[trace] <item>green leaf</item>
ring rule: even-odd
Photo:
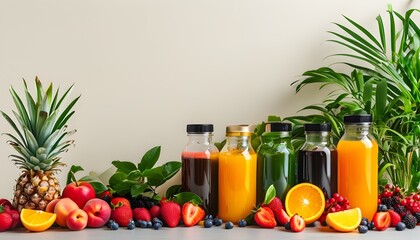
[[[170,199],[174,197],[174,195],[175,195],[181,192],[182,188],[182,185],[173,185],[169,187],[166,192],[165,197],[168,199]]]
[[[134,182],[129,181],[125,181],[117,184],[113,187],[112,188],[116,193],[122,196],[123,196],[131,192],[131,189],[134,184],[137,184]]]
[[[136,165],[131,162],[127,161],[120,161],[116,160],[118,161],[112,161],[112,165],[113,165],[117,168],[117,172],[120,172],[128,174],[129,173],[137,169]]]
[[[158,160],[160,155],[161,148],[160,146],[156,146],[146,152],[138,165],[138,169],[143,172],[144,171],[147,169],[151,169],[155,165]]]
[[[376,112],[377,116],[376,117],[380,119],[384,115],[386,107],[387,101],[387,82],[384,80],[382,80],[377,83],[376,92]]]
[[[131,190],[131,196],[133,197],[137,197],[141,195],[148,187],[148,184],[143,184],[140,183],[132,185]]]
[[[139,170],[136,170],[129,172],[127,178],[127,179],[132,180],[137,180],[142,177],[143,177],[143,175]]]
[[[173,161],[169,162],[168,162],[162,165],[162,173],[164,177],[164,180],[167,180],[174,176],[180,169],[182,165],[181,162]]]
[[[202,205],[203,203],[202,199],[197,195],[191,192],[180,192],[182,193],[175,194],[173,199],[171,199],[175,202],[176,202],[182,206],[187,202],[191,202],[196,205]]]
[[[127,174],[120,172],[118,172],[114,174],[110,177],[109,182],[109,183],[112,188],[127,179]]]
[[[156,187],[161,185],[165,182],[165,178],[162,173],[162,167],[159,167],[151,169],[144,171],[143,174],[147,179],[147,182],[152,186],[156,186]]]
[[[264,203],[266,205],[267,205],[275,198],[276,194],[276,190],[273,184],[271,184],[267,190],[265,194]]]
[[[67,175],[67,179],[66,183],[67,185],[72,182],[77,182],[77,179],[75,178],[74,174],[80,171],[81,171],[85,170],[81,167],[82,166],[72,165]]]
[[[96,195],[98,195],[108,190],[107,186],[100,182],[94,181],[89,181],[90,185],[91,184],[95,191]]]

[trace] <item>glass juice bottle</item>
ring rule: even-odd
[[[337,193],[337,152],[330,138],[331,125],[327,123],[320,124],[305,124],[304,127],[306,141],[299,151],[298,158],[298,169],[297,173],[298,183],[307,182],[317,185],[324,193],[327,198],[332,197],[332,194]]]
[[[218,211],[218,150],[212,141],[213,124],[190,124],[186,126],[189,139],[187,144],[182,153],[182,190],[195,193],[202,198],[204,204],[204,208],[207,214],[217,215]]]
[[[292,128],[290,123],[270,122],[266,124],[265,132],[261,136],[262,143],[257,151],[257,204],[264,201],[265,194],[269,186],[273,184],[276,190],[276,194],[283,202],[288,191],[296,182],[296,178],[295,174],[296,170],[296,162],[294,156],[293,148],[291,144],[291,139],[290,132]]]
[[[256,204],[256,175],[257,159],[256,154],[251,145],[251,136],[252,132],[249,125],[238,125],[234,126],[228,126],[226,129],[226,143],[219,155],[219,217],[225,221],[230,221],[237,223],[240,219],[244,219],[250,212]]]
[[[372,119],[371,115],[350,115],[344,117],[345,131],[337,146],[338,154],[338,193],[343,196],[347,197],[352,208],[356,207],[360,208],[363,216],[371,220],[377,209],[378,179],[378,146],[375,140],[369,133]]]

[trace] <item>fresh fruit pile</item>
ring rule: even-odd
[[[19,213],[17,210],[12,207],[12,205],[9,200],[5,199],[0,199],[0,232],[6,231],[10,229],[14,229],[15,228],[21,223]]]
[[[351,209],[350,208],[350,204],[349,200],[345,197],[337,193],[334,193],[332,197],[327,200],[326,203],[324,211],[320,218],[318,220],[321,224],[325,225],[326,223],[325,221],[328,214],[342,211]]]

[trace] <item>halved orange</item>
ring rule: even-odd
[[[304,219],[306,224],[310,224],[316,221],[321,216],[324,211],[325,207],[325,198],[323,193],[321,189],[315,185],[308,183],[300,183],[291,188],[287,194],[285,200],[285,205],[286,211],[290,217],[294,215],[294,214],[298,214]]]
[[[53,225],[56,219],[56,214],[43,211],[39,210],[26,209],[22,209],[21,213],[20,214],[21,221],[24,227],[27,229],[31,231],[38,232],[44,231],[46,230]]]
[[[362,218],[362,214],[360,208],[352,208],[354,209],[350,209],[339,212],[329,213],[326,218],[327,225],[338,231],[343,232],[349,232],[354,230],[358,227],[360,223]]]

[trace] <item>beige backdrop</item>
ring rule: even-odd
[[[102,172],[110,167],[113,160],[125,160],[138,161],[145,151],[156,145],[162,145],[161,163],[172,160],[180,160],[180,153],[186,142],[185,127],[187,123],[213,123],[215,127],[215,140],[222,141],[226,125],[245,123],[259,123],[271,114],[286,116],[294,114],[302,107],[310,103],[318,102],[322,96],[316,88],[308,89],[297,95],[289,84],[298,79],[304,71],[326,65],[331,61],[323,58],[337,51],[337,46],[325,42],[329,37],[327,30],[336,29],[332,22],[344,23],[342,13],[373,29],[377,14],[386,15],[387,4],[391,2],[401,12],[420,5],[418,1],[353,0],[349,1],[326,0],[316,1],[254,0],[130,0],[36,1],[0,0],[0,109],[8,113],[14,108],[8,89],[11,84],[22,94],[22,76],[34,87],[33,80],[37,75],[45,84],[52,82],[63,89],[75,83],[72,97],[83,95],[75,108],[76,113],[68,124],[79,131],[73,136],[77,144],[61,157],[69,165],[58,175],[63,184],[69,166],[74,164],[83,166],[88,171]],[[1,179],[0,198],[12,198],[14,183],[20,172],[7,157],[14,152],[6,143],[6,136],[0,136]],[[4,119],[0,119],[0,132],[11,132],[10,128]],[[170,184],[180,183],[180,173]]]

